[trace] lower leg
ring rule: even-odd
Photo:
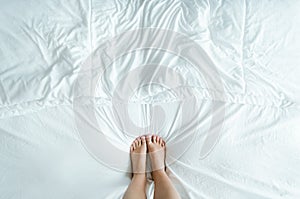
[[[154,195],[154,199],[180,199],[180,196],[169,178],[164,170],[156,170],[158,171],[153,171],[152,174],[154,180],[155,188]]]
[[[125,193],[123,197],[123,199],[146,199],[146,191],[145,193],[146,187],[146,176],[143,174],[135,174],[132,179],[132,180]]]

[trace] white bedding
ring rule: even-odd
[[[129,161],[127,151],[134,136],[153,132],[162,136],[176,152],[181,151],[174,163],[168,165],[168,173],[183,198],[220,198],[224,199],[259,198],[276,198],[293,199],[300,198],[300,58],[300,2],[296,0],[282,1],[231,1],[147,0],[143,1],[73,0],[68,1],[50,0],[41,1],[35,0],[21,1],[0,1],[0,199],[67,198],[121,198],[130,181],[130,176],[126,171],[130,164],[117,165],[119,161]],[[114,61],[101,75],[94,90],[90,93],[83,87],[79,89],[82,93],[78,93],[78,80],[88,59],[103,43],[117,35],[144,28],[153,28],[180,33],[201,47],[218,70],[218,74],[211,78],[219,78],[222,84],[223,94],[210,95],[219,90],[206,82],[204,77],[196,73],[192,65],[174,54],[155,49],[142,49],[131,52]],[[178,96],[157,84],[136,90],[126,100],[120,101],[128,108],[130,120],[142,129],[127,136],[121,129],[126,127],[126,121],[119,129],[112,111],[112,97],[117,86],[126,91],[128,84],[118,85],[121,79],[139,66],[151,63],[174,69],[197,94],[197,114],[199,122],[186,131],[194,137],[187,147],[180,145],[176,151],[174,126],[178,125],[182,112],[176,110],[182,105]],[[95,112],[95,118],[107,142],[127,155],[123,159],[111,153],[101,140],[87,144],[78,120],[86,120],[92,130],[99,129],[90,122],[88,117],[78,117],[74,103],[79,97],[85,97],[78,105],[84,109]],[[210,110],[217,103],[224,105],[223,123],[214,146],[204,157],[201,153],[208,128],[213,118],[222,109]],[[162,106],[167,118],[162,128],[149,128],[149,106]],[[101,162],[101,156],[109,157],[113,163]],[[149,183],[151,196],[154,184]],[[165,76],[158,81],[169,81]],[[184,95],[183,102],[189,98]]]

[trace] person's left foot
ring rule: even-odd
[[[130,153],[131,157],[132,167],[133,176],[143,174],[145,177],[146,171],[146,159],[147,147],[145,135],[140,137],[136,138],[133,142],[130,148]]]

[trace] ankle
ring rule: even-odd
[[[134,179],[139,180],[145,181],[144,180],[146,181],[146,174],[144,173],[133,173],[132,180]]]
[[[154,181],[155,181],[160,178],[166,176],[167,176],[167,175],[164,169],[160,169],[158,170],[152,171],[152,176]]]

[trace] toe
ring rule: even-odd
[[[156,142],[159,143],[159,141],[160,137],[158,135],[156,138]]]
[[[135,140],[135,146],[138,147],[139,145],[139,141],[137,140]]]
[[[152,143],[151,137],[152,138],[151,136],[147,136],[146,139],[147,144],[148,143]]]
[[[156,143],[156,136],[152,136],[154,137],[152,138],[154,143]]]
[[[133,141],[132,146],[133,151],[136,149],[135,142],[134,143]]]
[[[146,142],[145,137],[146,136],[142,136],[141,139],[142,144],[144,144]]]
[[[159,145],[162,145],[162,138],[160,136],[159,141]]]
[[[137,141],[138,143],[139,148],[141,145],[141,139],[139,138]]]

